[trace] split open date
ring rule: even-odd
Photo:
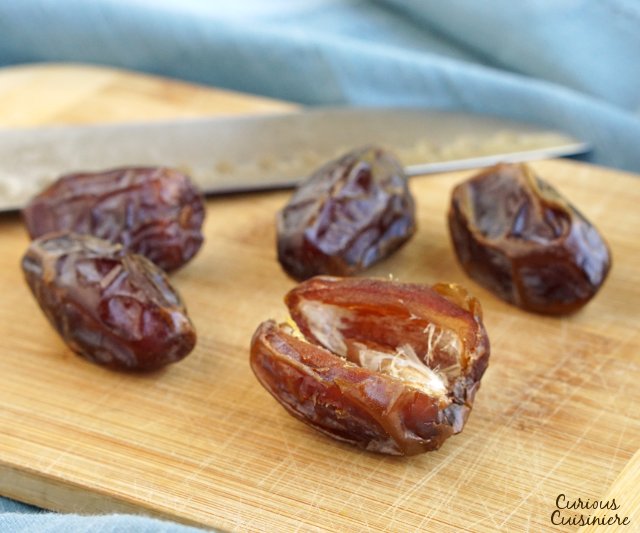
[[[251,342],[251,367],[260,382],[290,414],[325,434],[371,451],[396,455],[412,455],[439,448],[448,437],[461,431],[468,417],[489,358],[489,341],[482,319],[480,303],[462,287],[454,284],[437,284],[431,287],[376,279],[326,277],[321,276],[302,282],[287,294],[285,300],[295,324],[280,324],[270,319],[259,326]]]
[[[164,272],[145,257],[131,252],[119,245],[87,235],[65,233],[47,235],[33,241],[22,259],[22,267],[26,280],[38,303],[53,326],[71,349],[92,362],[117,370],[152,370],[180,360],[192,350],[196,341],[196,333],[178,293],[172,288]]]

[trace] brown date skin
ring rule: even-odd
[[[22,260],[22,268],[27,282],[38,303],[52,325],[71,349],[89,361],[117,370],[153,370],[182,359],[195,347],[196,333],[178,294],[171,286],[164,272],[143,256],[129,252],[119,245],[87,235],[60,233],[47,235],[32,242]]]
[[[595,227],[550,185],[535,175],[527,165],[502,164],[491,168],[458,185],[453,191],[448,218],[451,238],[460,264],[469,276],[502,299],[523,309],[534,312],[555,315],[570,313],[582,307],[594,296],[605,281],[611,265],[611,257],[608,245]]]
[[[285,301],[301,333],[295,334],[288,325],[269,320],[259,326],[252,339],[250,364],[259,381],[289,413],[324,434],[371,451],[394,455],[413,455],[439,448],[448,437],[461,431],[469,414],[489,358],[489,340],[483,324],[480,303],[461,287],[453,284],[437,284],[431,287],[376,279],[342,278],[319,276],[303,282],[287,294]],[[445,379],[443,390],[431,390],[420,381],[413,381],[363,363],[363,356],[372,353],[385,353],[393,358],[400,348],[407,352],[407,344],[419,358],[419,365],[432,369]],[[447,339],[457,339],[452,351]]]
[[[32,239],[51,232],[66,231],[91,235],[122,245],[129,250],[145,256],[167,272],[178,269],[190,260],[198,251],[203,241],[201,230],[205,213],[203,198],[186,175],[173,169],[158,167],[133,167],[116,169],[93,173],[77,173],[63,176],[31,200],[23,210],[23,218]]]
[[[277,248],[279,261],[284,269],[291,277],[300,280],[320,274],[347,276],[361,271],[390,255],[410,238],[415,231],[415,207],[402,166],[390,153],[375,147],[363,147],[327,164],[319,169],[300,185],[286,206],[277,215]]]

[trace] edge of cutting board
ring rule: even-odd
[[[72,63],[37,63],[0,68],[0,127],[23,127],[62,124],[87,124],[99,122],[115,122],[195,117],[210,115],[253,113],[270,113],[292,110],[298,107],[293,104],[255,95],[243,94],[227,90],[199,85],[116,68]]]

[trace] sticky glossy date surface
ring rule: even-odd
[[[414,201],[408,188],[407,179],[400,165],[392,155],[378,148],[367,147],[350,153],[322,167],[299,186],[289,202],[277,216],[277,236],[278,258],[285,271],[296,279],[305,279],[317,274],[350,275],[363,270],[391,254],[411,237],[415,230],[415,214]]]
[[[586,304],[602,286],[610,268],[611,260],[608,246],[596,228],[550,185],[534,175],[531,169],[525,165],[500,165],[485,171],[456,187],[453,192],[448,218],[451,237],[459,261],[469,276],[501,298],[524,309],[540,313],[559,314],[572,312]]]
[[[438,284],[431,287],[373,279],[315,277],[297,286],[286,297],[285,301],[299,330],[272,320],[261,323],[253,337],[251,347],[251,366],[258,379],[289,413],[325,434],[375,452],[398,455],[411,455],[439,448],[446,438],[461,431],[467,419],[489,357],[489,343],[478,301],[458,285]]]
[[[194,256],[201,246],[203,239],[201,232],[205,212],[202,198],[187,176],[175,170],[167,168],[122,168],[103,172],[70,174],[63,176],[29,202],[23,211],[23,218],[32,239],[51,232],[66,231],[91,235],[117,243],[134,252],[145,256],[166,271],[172,271],[182,266]]]
[[[70,348],[90,361],[115,369],[128,370],[152,370],[182,359],[193,349],[196,341],[195,331],[178,294],[171,286],[163,271],[144,257],[127,251],[120,246],[88,235],[66,234],[52,234],[33,241],[22,259],[22,267],[27,283],[48,319]]]

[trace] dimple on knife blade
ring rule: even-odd
[[[382,146],[396,153],[409,176],[486,166],[502,161],[520,161],[580,154],[589,150],[588,145],[565,134],[522,123],[489,116],[418,108],[346,108],[311,108],[287,113],[214,117],[210,118],[82,126],[62,126],[0,130],[0,211],[19,209],[37,192],[61,175],[72,172],[96,171],[125,166],[167,166],[185,170],[206,194],[215,194],[292,187],[324,163],[356,147],[369,144]]]

